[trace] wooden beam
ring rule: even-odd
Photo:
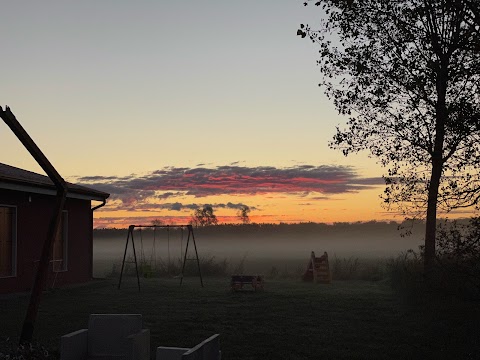
[[[44,241],[41,256],[34,283],[31,293],[30,300],[25,317],[20,338],[20,343],[31,343],[33,336],[34,326],[37,315],[42,293],[46,283],[48,272],[48,267],[52,245],[59,228],[66,197],[66,190],[58,193],[56,197],[56,203],[54,213],[49,225],[47,235]]]
[[[29,304],[23,325],[20,339],[20,343],[31,342],[33,335],[35,319],[37,315],[43,289],[46,281],[51,250],[54,240],[60,226],[62,213],[64,206],[68,189],[64,180],[20,124],[7,105],[5,112],[0,105],[0,116],[49,177],[54,184],[57,190],[56,203],[52,217],[42,249],[42,252],[34,283],[32,290]]]
[[[0,105],[0,116],[32,156],[42,168],[54,184],[59,191],[63,190],[66,186],[64,179],[60,175],[24,129],[17,120],[15,116],[7,105],[4,111]]]

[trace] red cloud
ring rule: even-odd
[[[171,197],[183,195],[192,195],[196,197],[202,197],[214,195],[254,195],[272,193],[320,193],[324,195],[354,192],[367,188],[384,184],[383,178],[361,178],[353,167],[343,166],[320,166],[303,165],[289,168],[261,167],[221,166],[214,168],[182,168],[168,167],[140,177],[131,176],[125,177],[84,177],[77,179],[79,183],[97,188],[112,194],[112,199],[118,199],[131,204],[132,198],[140,201],[157,196],[155,192],[165,192]]]

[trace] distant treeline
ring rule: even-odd
[[[285,223],[274,224],[264,223],[238,224],[224,224],[194,227],[194,234],[215,235],[219,236],[226,235],[247,235],[254,234],[258,235],[293,234],[315,234],[329,232],[335,233],[344,232],[362,232],[367,233],[389,231],[397,230],[401,232],[407,232],[411,229],[422,229],[425,223],[421,220],[407,220],[402,222],[389,221],[345,222],[338,222],[331,224],[310,222],[289,224]],[[109,228],[105,229],[94,229],[93,233],[96,238],[111,238],[126,237],[128,229],[124,228]],[[182,230],[173,226],[167,230],[173,233],[177,233]],[[153,228],[142,228],[142,232],[149,233],[153,232]],[[156,228],[157,233],[166,232],[167,228]],[[457,221],[461,223],[467,223],[469,219],[458,219]],[[185,237],[187,233],[186,228],[184,228]],[[438,223],[443,222],[446,220],[439,220]]]
[[[380,221],[356,222],[351,223],[347,222],[339,222],[331,224],[310,222],[304,223],[278,223],[280,224],[266,223],[236,224],[223,224],[200,227],[194,227],[194,235],[223,236],[237,237],[240,236],[257,235],[274,236],[277,234],[285,235],[294,234],[314,235],[320,233],[364,233],[382,233],[396,231],[407,233],[409,230],[416,229],[420,231],[424,225],[424,221],[413,221],[409,220],[400,223],[393,221],[384,222]],[[111,238],[126,237],[128,229],[124,228],[110,228],[106,229],[94,229],[94,236],[97,238]],[[172,234],[177,234],[182,230],[172,226],[168,231]],[[153,228],[143,228],[141,231],[145,233],[149,233],[153,232]],[[156,228],[158,234],[167,232],[167,228]],[[186,236],[188,230],[184,229],[184,235]],[[468,221],[465,219],[457,220],[463,222]]]

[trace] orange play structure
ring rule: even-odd
[[[310,281],[312,282],[330,284],[331,282],[331,275],[329,267],[328,255],[326,251],[321,257],[315,257],[315,254],[312,250],[310,259],[308,264],[307,269],[302,277],[303,281]]]

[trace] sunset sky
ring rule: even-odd
[[[95,227],[123,226],[133,223],[147,223],[156,218],[172,223],[187,222],[195,208],[211,203],[221,222],[237,222],[236,213],[240,205],[250,206],[252,222],[289,222],[312,221],[327,222],[395,219],[395,214],[386,212],[378,196],[383,192],[382,168],[364,154],[344,158],[342,154],[328,147],[337,126],[345,123],[318,86],[320,75],[316,65],[318,48],[309,41],[295,36],[300,23],[316,24],[322,16],[321,8],[303,6],[301,1],[268,0],[216,1],[211,0],[167,1],[86,0],[82,1],[13,1],[2,3],[0,30],[2,43],[0,105],[9,105],[19,121],[65,179],[111,193],[107,206],[95,212]],[[3,122],[0,126],[1,162],[36,172],[43,172]]]

